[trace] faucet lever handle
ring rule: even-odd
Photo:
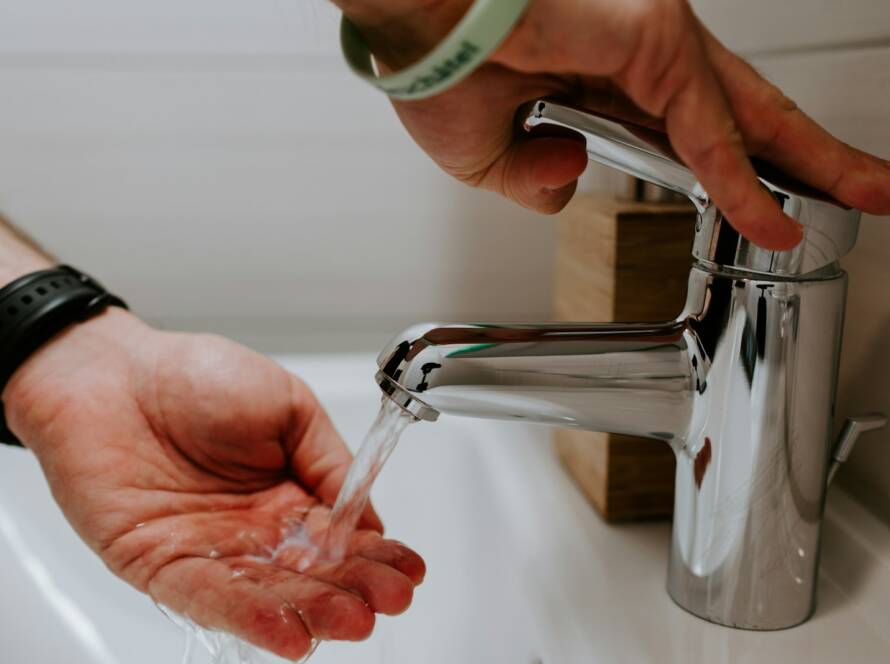
[[[584,138],[590,159],[685,196],[696,206],[699,216],[692,253],[696,260],[730,269],[768,276],[799,277],[814,274],[826,267],[835,275],[839,269],[835,264],[855,246],[861,212],[846,207],[825,194],[803,184],[763,162],[752,159],[752,164],[761,182],[786,214],[800,222],[804,229],[804,239],[794,250],[780,252],[761,248],[739,235],[716,208],[694,174],[674,152],[666,134],[655,129],[565,105],[545,98],[523,106],[521,114],[526,132],[547,125],[580,133]]]
[[[580,134],[585,138],[589,158],[596,162],[617,169],[637,178],[683,195],[691,200],[700,213],[710,205],[708,195],[699,184],[696,176],[674,153],[665,135],[661,132],[547,100],[538,100],[523,108],[521,114],[526,132],[545,124],[571,130]]]
[[[848,418],[834,450],[827,480],[830,485],[841,465],[846,462],[853,448],[863,433],[884,428],[888,422],[887,416],[882,413],[872,413]]]

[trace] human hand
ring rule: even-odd
[[[447,172],[469,184],[496,191],[529,208],[549,214],[561,210],[573,196],[577,179],[588,163],[583,144],[567,136],[517,136],[514,117],[518,106],[535,98],[553,96],[601,112],[666,130],[676,154],[689,166],[729,221],[746,237],[767,249],[790,250],[801,239],[801,227],[783,212],[758,181],[747,156],[757,156],[848,205],[876,214],[890,214],[890,163],[850,147],[830,135],[744,61],[727,50],[698,21],[686,0],[532,0],[526,15],[486,66],[447,93],[421,102],[395,102],[396,111],[415,140]],[[361,28],[377,58],[389,69],[399,69],[415,61],[446,35],[470,5],[472,0],[384,0],[338,0],[340,5]]]
[[[284,525],[322,532],[351,458],[331,422],[307,387],[272,361],[222,338],[157,332],[123,310],[111,308],[97,318],[71,328],[39,350],[15,374],[2,395],[10,427],[38,456],[57,502],[78,533],[114,573],[156,601],[208,628],[225,630],[281,656],[295,660],[306,653],[314,639],[359,640],[371,634],[375,612],[398,614],[407,608],[426,570],[420,557],[402,545],[382,538],[380,520],[369,508],[342,564],[316,563],[299,573],[286,554],[269,561],[267,553],[280,543]]]

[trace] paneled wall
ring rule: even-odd
[[[700,15],[727,44],[747,54],[755,65],[794,99],[807,112],[848,143],[890,159],[890,3],[885,0],[787,0],[781,3],[768,0],[693,0]],[[865,217],[857,249],[843,262],[850,275],[850,295],[841,373],[839,416],[875,410],[890,414],[890,218]],[[877,507],[882,516],[890,522],[890,429],[864,437],[840,477],[845,486]]]
[[[126,296],[146,316],[167,326],[218,330],[268,349],[376,348],[393,329],[415,319],[538,318],[548,316],[553,240],[551,223],[486,195],[457,185],[439,172],[407,139],[384,100],[349,78],[336,51],[336,17],[321,0],[2,0],[0,10],[0,208],[65,259],[94,271]],[[890,3],[886,0],[692,0],[695,8],[721,39],[747,55],[816,118],[848,142],[890,158]],[[851,275],[851,295],[841,383],[841,413],[890,408],[890,219],[866,219],[859,246],[845,264]],[[890,430],[864,438],[842,480],[870,500],[890,519]]]
[[[736,51],[749,56],[783,53],[808,53],[874,46],[890,46],[890,8],[885,0],[745,0],[690,0],[699,17],[722,41]]]
[[[320,0],[2,0],[0,10],[0,209],[66,260],[95,272],[127,297],[140,313],[166,326],[216,330],[271,350],[379,348],[393,332],[418,319],[534,319],[548,316],[553,243],[551,225],[500,200],[451,182],[411,143],[383,97],[352,78],[340,61],[336,15]]]

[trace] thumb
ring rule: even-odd
[[[575,138],[553,137],[531,137],[514,142],[495,164],[483,180],[482,185],[505,195],[527,208],[545,214],[554,214],[563,209],[573,197],[577,186],[577,181],[586,168],[588,161],[585,145]]]

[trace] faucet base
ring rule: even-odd
[[[677,606],[695,617],[720,626],[749,631],[780,631],[796,627],[808,621],[814,614],[817,607],[815,600],[808,612],[801,616],[784,621],[780,624],[768,623],[757,621],[732,622],[724,615],[717,613],[700,612],[695,609],[697,605],[693,598],[686,595],[676,595],[669,582],[666,587],[669,596]]]
[[[687,305],[689,347],[695,350],[696,402],[688,435],[677,451],[675,506],[668,589],[675,602],[694,615],[718,624],[753,630],[773,630],[791,627],[807,620],[814,613],[821,526],[833,438],[835,394],[847,281],[845,273],[812,281],[764,280],[693,269]]]

